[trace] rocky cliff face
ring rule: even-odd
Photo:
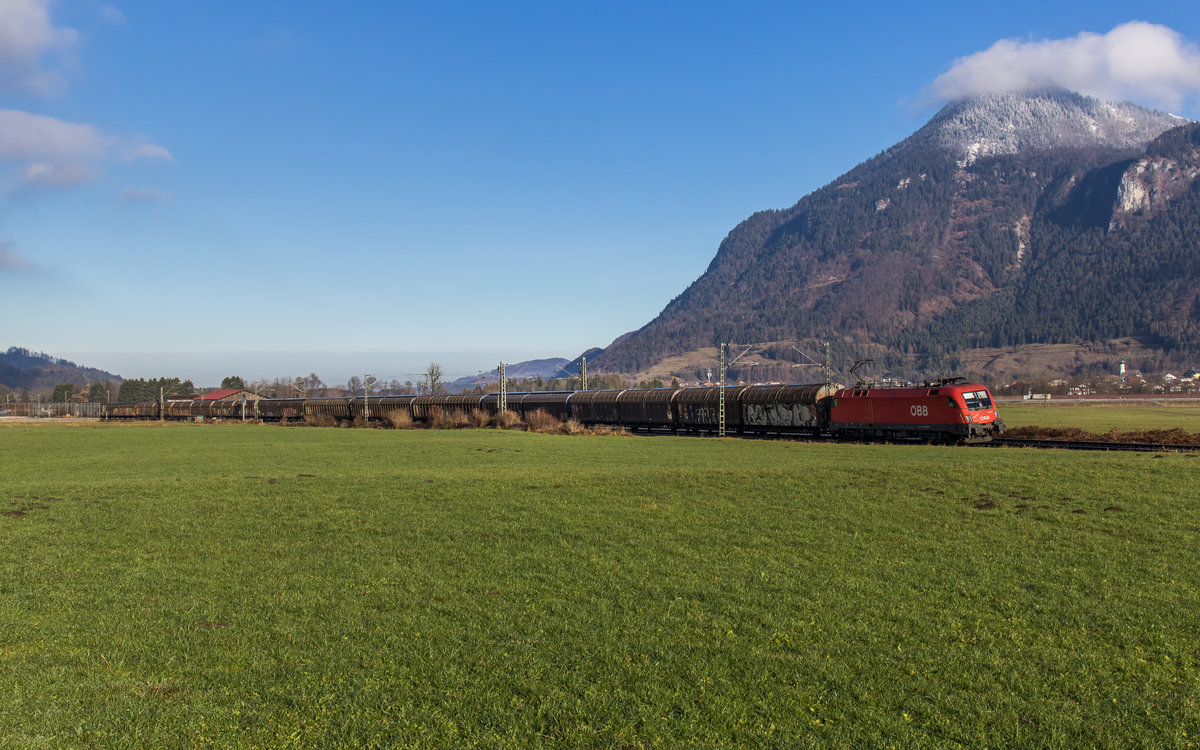
[[[1143,157],[1130,164],[1123,173],[1117,190],[1113,221],[1109,228],[1115,230],[1120,228],[1124,219],[1131,214],[1147,214],[1164,208],[1173,200],[1192,188],[1200,174],[1200,153],[1193,151],[1189,160]]]

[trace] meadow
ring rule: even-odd
[[[1030,426],[1060,428],[1071,427],[1102,435],[1114,430],[1122,432],[1133,432],[1145,430],[1171,430],[1180,429],[1193,433],[1200,433],[1200,406],[1198,401],[1176,402],[1124,403],[1101,403],[1082,401],[1051,401],[1042,403],[1022,403],[1000,402],[996,407],[1008,427],[1025,427]]]
[[[1200,513],[1200,458],[1195,454],[1118,454],[979,448],[818,444],[706,438],[559,436],[493,430],[403,431],[236,425],[38,425],[0,427],[0,738],[2,747],[685,747],[1006,746],[1189,747],[1200,743]]]

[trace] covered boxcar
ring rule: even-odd
[[[511,394],[507,396],[509,409],[518,413],[523,417],[536,411],[541,411],[561,421],[565,421],[571,417],[570,403],[574,394],[570,392],[547,391],[518,394]]]
[[[282,421],[303,419],[305,398],[284,398],[282,399],[264,399],[253,401],[254,416],[264,421]]]
[[[619,400],[625,389],[611,389],[613,390],[583,391],[575,393],[570,400],[571,410],[574,417],[584,424],[620,424],[620,411],[618,405]]]
[[[158,402],[120,402],[104,404],[102,408],[102,417],[106,419],[157,419],[160,415],[160,406]]]
[[[667,428],[674,428],[676,423],[674,400],[680,390],[675,388],[655,388],[651,389],[628,389],[621,392],[616,403],[619,424],[632,429]]]
[[[418,396],[411,401],[412,418],[416,420],[426,421],[440,414],[447,414],[470,415],[474,410],[479,409],[483,396],[479,394],[441,394]]]
[[[204,416],[200,410],[201,403],[191,399],[175,399],[173,400],[168,400],[163,407],[163,413],[166,419],[173,420],[183,420]]]
[[[702,431],[715,430],[719,428],[721,395],[719,387],[682,388],[675,397],[674,401],[678,428]],[[725,387],[725,421],[726,429],[732,431],[740,429],[742,422],[739,398],[747,386]]]
[[[751,386],[744,389],[739,398],[743,431],[764,432],[802,432],[816,434],[823,430],[828,421],[832,396],[841,386],[827,383]]]
[[[405,412],[411,416],[411,403],[417,397],[414,395],[390,395],[371,399],[371,407],[370,418],[375,419],[384,419],[390,414],[397,412]]]
[[[351,398],[309,398],[304,403],[304,413],[306,418],[313,419],[324,416],[331,417],[338,420],[351,420]]]

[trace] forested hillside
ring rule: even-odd
[[[61,384],[75,384],[82,388],[97,383],[120,383],[120,376],[94,368],[84,367],[64,359],[18,347],[11,347],[0,354],[0,385],[13,391],[32,391],[52,389]]]

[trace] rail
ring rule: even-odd
[[[989,442],[981,443],[976,445],[996,447],[1022,447],[1069,450],[1159,452],[1200,452],[1200,445],[1152,443],[1086,441],[1015,438],[998,437]]]

